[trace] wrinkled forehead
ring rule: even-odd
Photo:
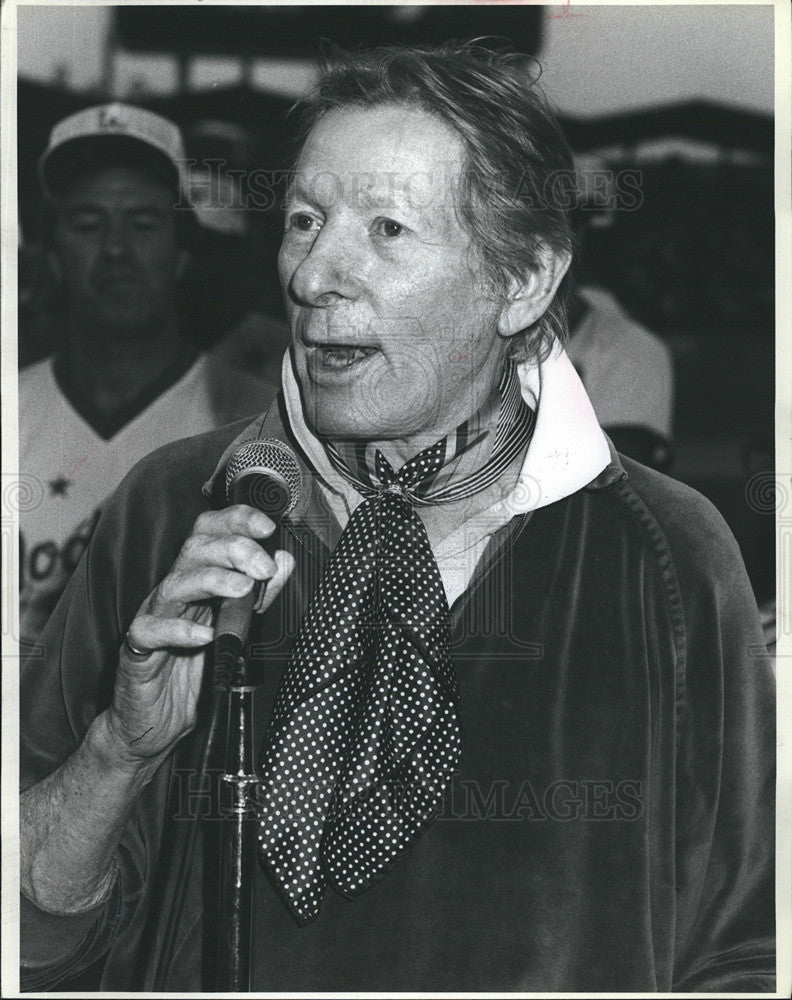
[[[455,131],[438,117],[419,108],[407,105],[383,105],[371,108],[345,107],[326,112],[312,128],[302,148],[296,167],[292,191],[321,205],[343,201],[360,207],[379,206],[390,201],[414,210],[452,209],[455,204],[465,155],[463,142]]]

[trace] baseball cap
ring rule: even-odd
[[[153,171],[183,196],[189,204],[188,188],[184,178],[185,149],[181,132],[172,121],[150,111],[133,105],[115,102],[86,108],[63,119],[52,128],[47,147],[39,159],[38,172],[44,190],[51,196],[56,196],[74,177],[103,165],[142,165]]]

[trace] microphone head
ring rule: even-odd
[[[299,503],[303,490],[303,477],[295,455],[287,445],[277,439],[259,439],[242,444],[233,454],[226,467],[226,495],[230,503],[246,503],[279,520],[289,514]]]

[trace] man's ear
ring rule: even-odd
[[[45,258],[49,270],[56,282],[59,284],[63,282],[63,271],[58,254],[54,251],[51,250],[46,252]]]
[[[505,337],[510,337],[537,322],[550,305],[561,281],[569,268],[571,261],[571,254],[554,251],[546,246],[539,249],[539,262],[536,268],[526,272],[523,279],[511,278],[507,299],[501,310],[498,320],[498,332]]]
[[[188,250],[184,249],[180,249],[177,254],[176,263],[176,272],[175,276],[177,281],[181,281],[185,273],[190,261],[190,254]]]

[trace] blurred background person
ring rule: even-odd
[[[618,451],[655,469],[668,472],[673,460],[673,416],[674,372],[672,354],[664,340],[630,316],[614,294],[602,285],[584,280],[573,283],[568,306],[569,339],[567,351],[583,382],[601,425]],[[589,175],[585,162],[577,167],[576,196],[580,201],[571,212],[584,272],[591,269],[590,259],[595,253],[588,238],[591,227],[608,221],[609,212],[598,211],[597,200],[587,205],[587,188],[605,188],[605,205],[615,212],[619,197],[610,171],[594,168]]]
[[[43,503],[23,514],[21,526],[20,633],[24,643],[33,645],[89,540],[102,502],[139,458],[161,445],[254,414],[266,406],[275,391],[263,379],[236,371],[204,352],[184,330],[177,303],[177,287],[187,268],[197,224],[181,177],[185,157],[180,130],[167,119],[135,106],[117,103],[84,109],[56,124],[40,162],[40,178],[49,203],[45,261],[62,297],[62,321],[53,355],[24,368],[19,377],[20,473],[42,480]]]
[[[667,471],[672,459],[673,364],[669,349],[661,339],[628,316],[615,297],[604,288],[584,285],[573,289],[568,315],[570,335],[566,350],[580,375],[600,423],[618,451],[661,471]]]

